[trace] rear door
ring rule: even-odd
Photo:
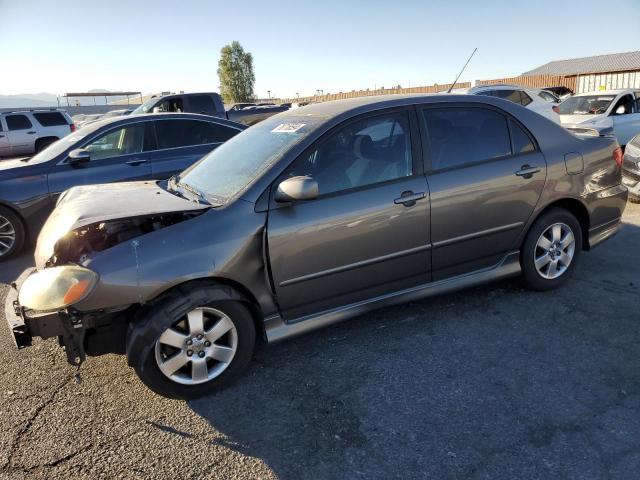
[[[37,133],[36,129],[27,115],[23,114],[7,114],[5,118],[7,129],[7,135],[11,155],[28,154],[35,152],[35,141],[37,137]]]
[[[239,133],[238,129],[214,122],[190,119],[161,119],[154,122],[157,134],[158,150],[153,157],[152,170],[153,177],[157,179],[164,179],[181,172],[221,144]]]
[[[431,193],[432,260],[433,281],[496,265],[509,252],[519,248],[516,242],[539,199],[546,178],[546,163],[533,138],[519,122],[494,107],[452,106],[419,108],[419,115],[421,119],[427,154],[427,176]]]
[[[155,137],[153,133],[153,120],[148,120],[111,128],[99,134],[81,145],[91,153],[91,161],[75,165],[70,164],[66,158],[58,164],[53,166],[48,176],[50,193],[54,199],[63,191],[73,186],[152,179],[150,159],[155,149]]]
[[[417,125],[413,112],[401,109],[346,122],[325,135],[294,162],[272,189],[272,194],[279,181],[290,176],[309,175],[319,183],[319,198],[283,205],[271,202],[268,218],[267,235],[271,271],[282,316],[289,319],[342,306],[428,282],[430,266],[429,243],[429,209],[428,188],[421,164]]]

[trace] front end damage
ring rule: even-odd
[[[91,270],[91,260],[101,252],[156,231],[196,217],[207,210],[200,205],[165,197],[164,206],[161,196],[170,195],[156,186],[155,191],[148,191],[155,201],[146,208],[138,204],[133,217],[121,217],[126,211],[113,212],[110,218],[104,218],[104,213],[109,207],[99,209],[103,216],[100,220],[87,209],[86,193],[92,193],[91,206],[100,201],[93,186],[70,190],[56,208],[39,236],[36,251],[36,268],[27,269],[12,285],[5,302],[6,318],[16,346],[21,349],[30,346],[34,337],[46,339],[58,337],[60,345],[64,347],[70,365],[79,366],[88,355],[94,356],[109,353],[124,353],[127,327],[141,306],[129,303],[108,308],[81,310],[76,307],[80,302],[90,297],[100,284],[100,272]],[[136,193],[140,193],[150,182],[143,182]]]

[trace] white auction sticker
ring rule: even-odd
[[[287,123],[285,124],[281,124],[272,130],[273,133],[293,133],[299,130],[305,126],[307,124],[301,123]]]

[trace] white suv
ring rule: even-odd
[[[557,123],[561,123],[558,113],[558,106],[553,100],[553,96],[548,92],[536,89],[528,89],[513,85],[484,85],[471,88],[468,90],[467,94],[491,96],[505,99],[521,105],[534,111],[544,116]]]
[[[18,155],[30,155],[41,151],[49,145],[75,130],[75,126],[70,116],[65,111],[54,109],[49,110],[28,110],[22,111],[0,112],[0,157]]]

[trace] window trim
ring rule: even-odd
[[[489,104],[478,105],[477,103],[459,103],[454,103],[420,104],[415,105],[417,115],[420,129],[420,134],[423,144],[423,158],[425,175],[432,175],[438,173],[447,172],[502,160],[514,157],[518,157],[540,152],[539,144],[526,126],[511,114],[499,108]],[[433,109],[450,109],[452,108],[473,108],[490,110],[502,115],[505,119],[507,126],[509,138],[511,154],[487,159],[479,160],[460,165],[437,169],[433,168],[431,153],[431,145],[425,119],[421,112],[422,110]],[[534,151],[520,154],[514,154],[514,150],[512,134],[509,120],[515,121],[531,139],[534,146]]]
[[[304,202],[311,202],[327,198],[348,194],[402,181],[424,175],[424,169],[422,159],[422,147],[420,141],[418,122],[413,105],[403,105],[405,106],[387,108],[374,110],[354,116],[341,122],[322,134],[289,163],[260,196],[264,196],[269,191],[269,209],[284,208]],[[404,113],[409,121],[409,125],[410,147],[412,171],[411,175],[341,190],[319,195],[314,200],[294,201],[284,204],[275,202],[274,195],[278,185],[285,179],[286,172],[299,160],[308,156],[316,149],[318,145],[337,132],[359,121],[396,114],[397,113]]]

